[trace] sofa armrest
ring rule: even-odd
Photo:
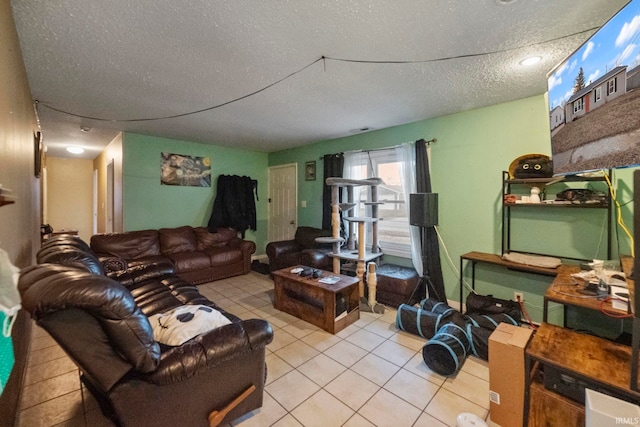
[[[287,240],[285,241],[281,241],[271,242],[267,244],[266,249],[267,256],[271,259],[275,259],[281,255],[286,253],[295,252],[300,252],[303,248],[297,241],[293,240]]]
[[[266,346],[273,340],[273,330],[267,321],[259,319],[251,319],[239,322],[235,322],[213,330],[186,342],[180,346],[171,348],[162,354],[160,364],[154,372],[145,375],[147,380],[157,385],[166,385],[182,381],[197,375],[202,371],[216,366],[226,361]]]
[[[120,270],[108,273],[108,277],[112,278],[127,287],[129,287],[133,284],[147,280],[173,274],[175,273],[175,268],[172,262],[167,258],[155,257],[155,261],[128,261],[126,270]]]
[[[308,266],[314,268],[318,268],[326,270],[332,270],[332,265],[333,261],[331,255],[333,249],[317,248],[315,249],[305,249],[301,251],[300,261],[302,265]]]

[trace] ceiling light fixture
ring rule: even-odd
[[[81,132],[89,132],[93,129],[91,127],[85,126],[81,126],[80,128]]]
[[[84,152],[84,150],[82,147],[76,146],[69,146],[65,149],[70,153],[75,154],[80,154]]]
[[[518,0],[496,0],[496,4],[497,3],[501,5],[507,5],[513,3]]]
[[[542,58],[541,56],[532,56],[527,58],[526,58],[521,61],[520,60],[520,65],[526,66],[530,66],[535,64],[539,62]]]

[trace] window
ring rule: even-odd
[[[583,98],[580,98],[573,102],[574,109],[574,113],[576,113],[583,110]]]
[[[617,82],[615,78],[614,78],[608,81],[608,94],[611,94],[616,92],[616,82]]]
[[[402,186],[401,167],[393,148],[365,153],[359,157],[357,171],[351,176],[368,177],[380,177],[385,183],[378,186],[378,200],[385,203],[378,206],[378,215],[381,219],[378,223],[378,236],[380,246],[383,252],[390,255],[411,258],[411,251],[407,207]],[[371,206],[363,204],[370,200],[369,187],[362,187],[358,197],[360,209],[366,208],[365,216],[371,216]],[[369,228],[367,238],[367,245],[369,245],[372,237]]]
[[[595,102],[598,102],[601,98],[601,91],[602,87],[601,86],[597,86],[599,87],[595,88],[594,94],[594,98]]]

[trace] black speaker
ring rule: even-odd
[[[429,227],[438,225],[438,193],[415,193],[410,194],[409,215],[409,221],[411,225],[422,227]]]

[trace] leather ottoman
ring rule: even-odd
[[[391,264],[384,264],[377,267],[376,272],[377,277],[376,298],[377,302],[390,306],[397,307],[401,304],[409,304],[416,301],[410,301],[410,300],[419,282],[419,277],[415,269],[411,267],[407,267]],[[417,291],[414,297],[418,297]]]

